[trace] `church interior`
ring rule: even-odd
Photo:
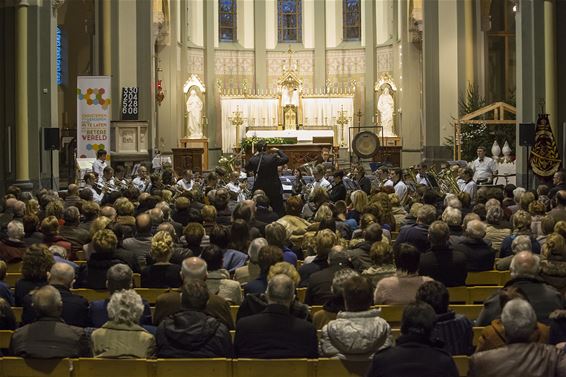
[[[538,114],[547,114],[560,156],[564,147],[562,127],[566,114],[559,104],[564,96],[564,75],[558,68],[565,57],[557,42],[564,26],[558,21],[566,10],[563,1],[501,0],[422,1],[366,0],[228,1],[196,0],[115,1],[79,0],[26,1],[7,0],[0,8],[2,22],[1,131],[6,141],[0,173],[2,186],[19,181],[38,187],[64,187],[76,177],[77,157],[94,157],[95,147],[108,150],[113,164],[121,164],[130,170],[137,163],[152,160],[156,155],[172,158],[174,149],[202,149],[202,171],[211,170],[222,156],[236,156],[243,144],[248,151],[255,137],[297,144],[299,155],[292,165],[300,165],[319,152],[313,145],[328,144],[344,168],[361,159],[351,145],[359,132],[367,133],[357,141],[374,155],[363,160],[407,168],[425,161],[472,160],[478,146],[510,149],[518,182],[526,182],[529,163],[527,148],[519,144],[519,124],[536,123]],[[76,134],[81,127],[76,98],[77,78],[83,76],[110,76],[108,95],[111,99],[106,129],[106,144],[93,142],[88,152]],[[136,87],[135,116],[123,115],[124,91]],[[57,128],[57,150],[49,151],[45,143],[51,128]],[[473,119],[466,116],[480,109],[487,110]]]

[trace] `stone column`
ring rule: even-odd
[[[218,143],[219,135],[217,135],[217,130],[221,130],[221,125],[217,123],[217,114],[219,114],[219,102],[218,91],[216,85],[215,62],[215,47],[214,12],[214,1],[206,1],[204,7],[204,27],[205,63],[204,71],[205,79],[205,84],[207,89],[206,100],[206,114],[208,121],[209,157],[209,168],[214,167],[221,153],[221,149]]]
[[[324,88],[326,80],[326,29],[325,6],[325,1],[316,1],[314,4],[315,14],[314,18],[315,22],[314,28],[315,32],[314,48],[314,88]]]
[[[375,101],[374,84],[376,80],[376,47],[375,14],[375,1],[366,1],[362,2],[362,6],[365,6],[365,15],[367,19],[365,23],[365,64],[366,68],[365,73],[365,81],[362,86],[365,90],[364,119],[361,121],[368,125],[375,111]]]
[[[266,7],[265,0],[254,0],[254,43],[255,61],[254,59],[255,67],[255,84],[256,90],[259,89],[265,90],[267,87],[267,78],[266,55]]]
[[[102,61],[103,65],[102,74],[107,76],[111,75],[112,70],[111,67],[112,62],[111,55],[111,48],[112,44],[111,33],[112,26],[111,19],[111,9],[112,7],[111,0],[101,0],[102,12]],[[149,25],[146,27],[150,27]]]
[[[16,70],[16,86],[15,90],[16,100],[16,179],[18,184],[30,189],[29,151],[28,147],[29,141],[28,131],[29,127],[28,113],[29,109],[28,102],[28,12],[29,2],[26,0],[19,0],[16,6],[16,35],[15,52],[16,58],[15,62]]]
[[[465,57],[465,79],[466,83],[474,83],[474,35],[473,4],[473,0],[464,0],[464,25],[465,33],[464,31]]]
[[[424,20],[423,37],[423,86],[424,128],[424,153],[426,158],[434,158],[435,154],[434,150],[439,144],[440,135],[439,102],[439,24],[438,13],[439,3],[436,1],[423,1],[423,16]]]
[[[544,0],[544,42],[545,64],[545,97],[546,111],[550,116],[550,122],[554,136],[558,138],[558,128],[557,93],[556,80],[557,82],[556,61],[556,45],[555,34],[556,30],[555,5],[555,0]]]

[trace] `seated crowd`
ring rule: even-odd
[[[566,191],[531,191],[509,186],[502,190],[480,187],[474,201],[465,193],[441,196],[426,187],[408,208],[404,208],[392,187],[374,188],[369,194],[359,189],[347,195],[346,200],[330,201],[327,190],[315,187],[304,204],[301,195],[287,197],[283,218],[274,213],[264,192],[256,191],[251,199],[237,201],[223,188],[209,190],[205,196],[197,188],[172,195],[167,189],[143,193],[132,187],[97,204],[89,190],[72,185],[66,195],[43,189],[35,196],[10,186],[0,217],[0,280],[4,280],[10,264],[21,263],[21,276],[13,288],[0,281],[0,330],[14,330],[10,347],[2,354],[33,358],[95,357],[108,358],[310,358],[327,357],[369,362],[368,376],[459,376],[452,355],[470,355],[470,376],[509,376],[520,370],[524,376],[566,376],[566,357],[562,350],[566,341]],[[449,288],[465,286],[468,273],[509,269],[511,279],[492,296],[486,297],[480,316],[473,321],[450,310]],[[393,339],[393,325],[382,318],[377,305],[404,305],[399,338]],[[134,289],[134,274],[140,274],[140,288],[163,288],[152,307]],[[107,299],[90,302],[73,291],[73,287],[107,291]],[[21,322],[17,323],[11,307],[22,307]],[[478,341],[474,344],[473,326],[484,327]],[[297,288],[307,289],[304,300],[299,299]],[[230,305],[240,306],[234,321]],[[313,315],[310,306],[322,306]]]

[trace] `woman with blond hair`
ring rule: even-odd
[[[540,265],[540,277],[547,283],[563,293],[566,291],[566,241],[564,237],[557,233],[552,233],[547,238],[545,243],[542,248],[542,258]]]
[[[512,243],[515,238],[520,235],[526,235],[531,238],[532,246],[532,252],[536,254],[540,254],[540,245],[536,239],[533,235],[531,230],[532,216],[527,211],[520,209],[512,216],[513,228],[514,228],[512,234],[504,239],[501,244],[501,248],[499,256],[501,258],[506,257],[512,255]]]
[[[167,231],[159,231],[152,237],[151,244],[151,256],[155,263],[143,269],[141,273],[141,285],[145,288],[177,288],[181,286],[182,282],[180,274],[181,269],[180,265],[170,263],[170,259],[173,251],[174,244],[172,236]]]
[[[359,224],[361,215],[367,207],[368,203],[368,196],[364,191],[360,190],[356,190],[350,194],[351,205],[350,205],[347,216],[348,219],[354,219]]]

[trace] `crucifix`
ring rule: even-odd
[[[232,117],[227,118],[230,120],[230,121],[232,125],[236,127],[236,144],[235,148],[240,146],[240,128],[243,123],[243,118],[241,117],[242,113],[239,110],[239,106],[237,106],[237,110],[232,113]]]
[[[344,140],[345,140],[344,133],[345,126],[349,123],[349,119],[346,115],[347,111],[343,111],[343,106],[341,106],[341,110],[338,113],[338,117],[336,121],[337,124],[341,126],[341,139],[340,144],[341,148],[346,146]]]

